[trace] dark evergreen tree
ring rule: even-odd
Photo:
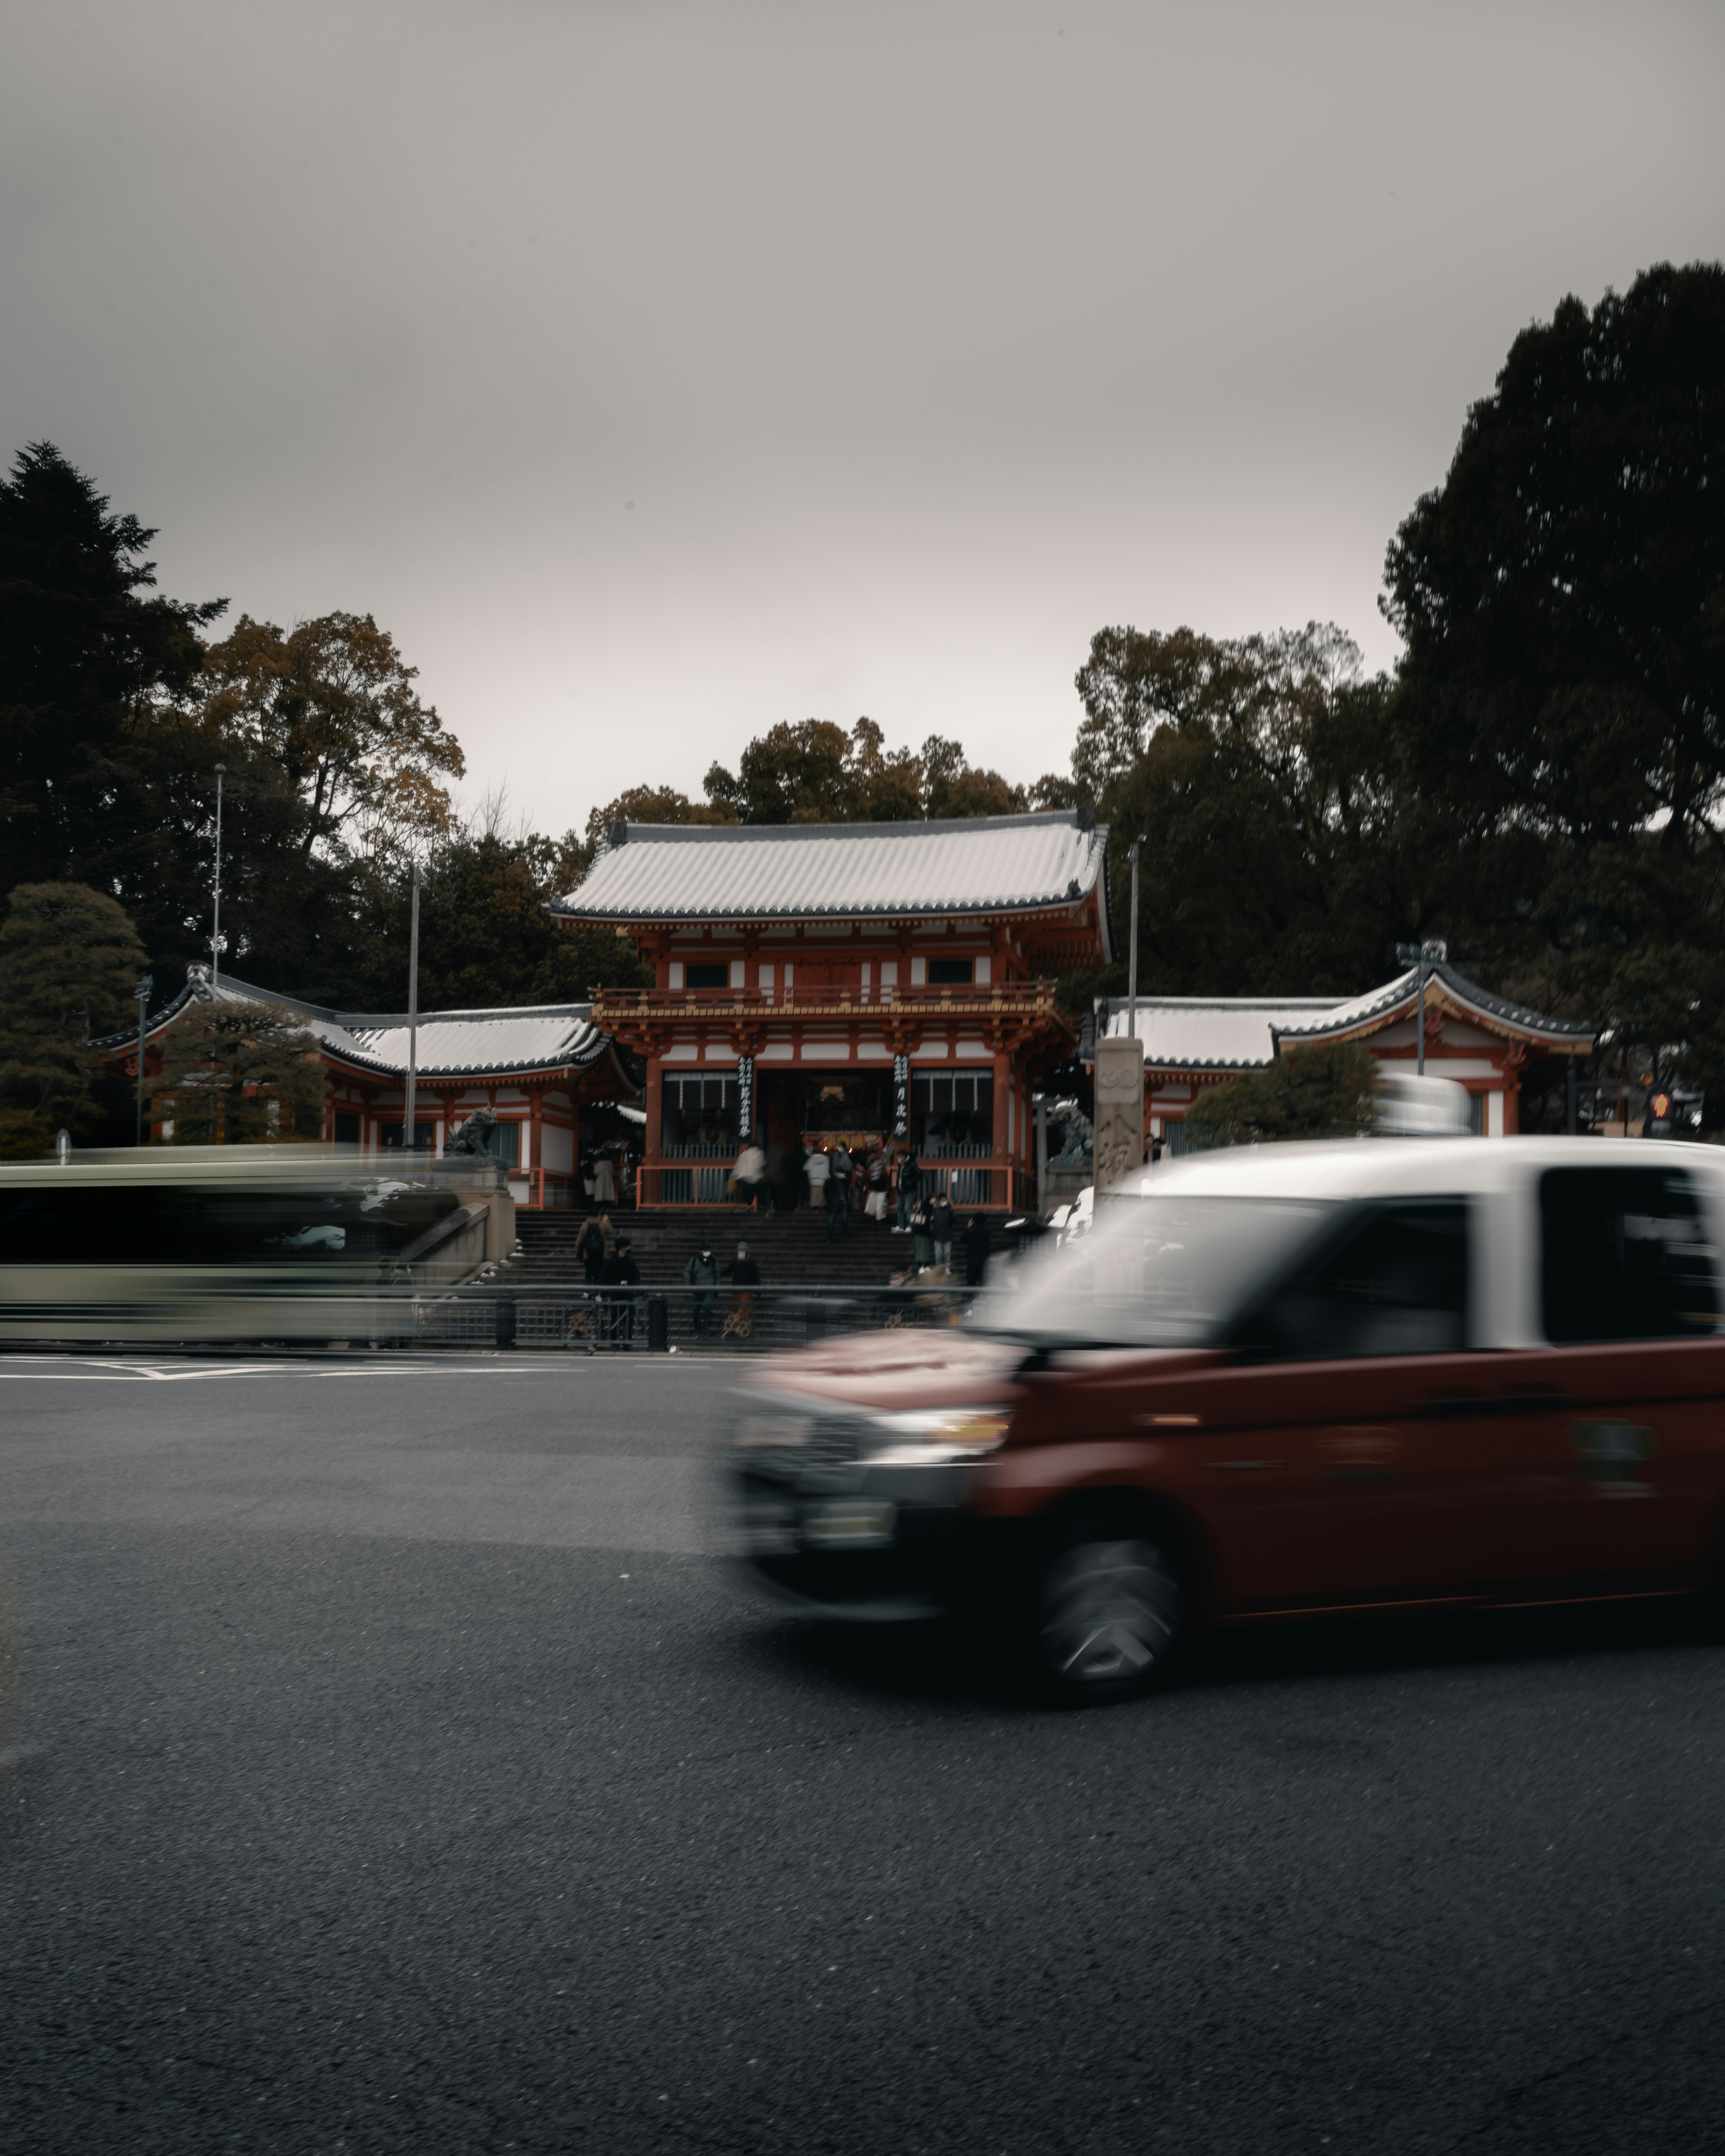
[[[1416,504],[1388,552],[1385,610],[1407,641],[1396,701],[1402,823],[1424,830],[1444,865],[1445,908],[1520,994],[1576,1009],[1642,1043],[1685,1043],[1689,1075],[1725,1086],[1725,273],[1722,267],[1655,268],[1590,311],[1573,297],[1516,340],[1491,394],[1472,408],[1445,484]]]
[[[142,557],[156,534],[131,515],[111,513],[107,499],[50,444],[38,441],[18,454],[9,477],[0,480],[0,892],[19,883],[80,879],[114,889],[109,860],[138,837],[140,811],[126,769],[129,727],[157,697],[183,693],[201,665],[200,629],[220,614],[225,601],[191,605],[151,594],[155,565]]]
[[[121,1029],[133,1013],[133,988],[145,966],[145,954],[129,917],[113,899],[85,886],[52,883],[14,887],[0,932],[0,1158],[28,1158],[47,1152],[62,1127],[80,1142],[95,1133],[103,1116],[95,1089],[99,1065],[89,1045],[91,1038]]]

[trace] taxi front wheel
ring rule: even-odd
[[[1147,1690],[1165,1678],[1181,1632],[1183,1595],[1178,1567],[1171,1551],[1153,1529],[1130,1518],[1096,1516],[1075,1521],[1056,1537],[1037,1581],[1034,1611],[1035,1658],[1042,1675],[1060,1697],[1073,1702],[1114,1700]]]

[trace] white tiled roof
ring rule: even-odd
[[[1143,1044],[1147,1066],[1224,1069],[1266,1065],[1274,1058],[1276,1029],[1310,1021],[1335,1009],[1329,997],[1253,998],[1139,997],[1135,1031]],[[1111,1004],[1106,1025],[1108,1035],[1124,1038],[1127,1032],[1126,1004],[1122,999]]]
[[[920,823],[800,824],[780,826],[624,826],[621,840],[599,854],[584,884],[552,910],[573,918],[619,921],[846,918],[961,914],[1068,905],[1093,891],[1103,873],[1107,834],[1105,827],[1081,828],[1076,811]]]
[[[1417,996],[1417,971],[1412,968],[1389,983],[1362,996],[1340,1000],[1327,996],[1278,998],[1138,998],[1136,1029],[1149,1067],[1219,1070],[1263,1066],[1273,1060],[1279,1043],[1292,1045],[1337,1038],[1358,1026],[1413,1008]],[[1550,1019],[1484,990],[1445,963],[1429,968],[1429,984],[1440,983],[1456,1007],[1471,1009],[1488,1023],[1557,1044],[1591,1043],[1594,1029],[1584,1024]],[[1105,1030],[1111,1036],[1126,1036],[1127,1004],[1120,998],[1109,1002]]]
[[[608,1038],[591,1024],[588,1004],[429,1013],[418,1018],[417,1068],[420,1076],[522,1073],[590,1064],[603,1053]],[[409,1050],[406,1014],[355,1014],[337,1011],[259,988],[223,974],[215,992],[223,1001],[278,1004],[298,1015],[330,1054],[359,1068],[391,1075],[405,1075]],[[210,992],[201,968],[171,1005],[146,1021],[151,1035],[172,1021],[190,1000]],[[116,1035],[116,1045],[135,1036]]]
[[[593,1061],[602,1051],[606,1040],[588,1021],[586,1005],[437,1014],[420,1018],[418,1027],[418,1069],[422,1075],[537,1069]],[[405,1072],[408,1052],[408,1030],[405,1014],[369,1024],[349,1019],[352,1037],[369,1055],[392,1069]]]

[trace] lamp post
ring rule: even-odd
[[[1431,938],[1417,945],[1398,942],[1395,953],[1399,963],[1418,966],[1417,1073],[1423,1076],[1425,1070],[1425,990],[1429,971],[1447,959],[1447,947],[1444,940]]]
[[[147,1005],[154,988],[153,977],[146,973],[136,981],[134,991],[138,1008],[136,1111],[136,1143],[141,1147],[144,1142],[144,1120],[146,1037]]]
[[[421,877],[418,858],[413,862],[412,887],[408,997],[408,1044],[403,1138],[404,1151],[415,1147],[416,1140],[418,976]]]
[[[211,983],[213,989],[218,986],[220,940],[220,910],[223,780],[225,773],[225,765],[218,762],[214,767],[217,781],[217,799],[216,815]]]

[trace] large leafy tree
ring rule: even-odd
[[[113,898],[85,886],[53,883],[15,886],[0,932],[0,1157],[29,1157],[47,1150],[61,1127],[80,1140],[95,1132],[103,1116],[97,1096],[98,1059],[89,1046],[92,1038],[121,1029],[131,1014],[133,988],[144,967],[144,952],[130,919]]]
[[[172,1144],[261,1143],[317,1137],[327,1095],[327,1080],[317,1040],[296,1015],[278,1004],[244,1004],[222,998],[201,998],[188,1004],[161,1041],[161,1069],[148,1087],[151,1120],[166,1123]]]
[[[1200,1093],[1187,1115],[1187,1139],[1202,1147],[1368,1135],[1375,1126],[1379,1066],[1368,1047],[1348,1042],[1287,1049],[1262,1070],[1244,1072]]]
[[[429,850],[424,865],[421,899],[419,1003],[424,1010],[586,1000],[594,986],[639,983],[646,978],[633,943],[590,928],[560,924],[547,910],[550,901],[575,888],[590,865],[593,847],[571,833],[560,841],[482,824],[459,828]],[[362,936],[355,942],[339,1003],[348,1009],[398,1011],[405,1008],[408,991],[411,892],[410,875],[395,866],[372,879]]]
[[[716,762],[708,771],[703,785],[710,803],[743,824],[775,824],[800,822],[898,820],[922,815],[922,772],[917,759],[907,749],[887,752],[881,728],[865,717],[849,733],[834,723],[814,719],[777,724],[745,746],[735,776]]]
[[[1094,804],[1113,833],[1116,942],[1123,951],[1130,927],[1126,850],[1140,838],[1140,984],[1149,993],[1348,992],[1386,963],[1398,932],[1417,924],[1416,879],[1403,858],[1384,684],[1363,678],[1357,647],[1333,625],[1312,624],[1302,630],[1219,641],[1184,628],[1167,634],[1113,627],[1097,633],[1076,682],[1085,707],[1073,757],[1072,797]],[[1079,989],[1117,985],[1122,968]]]
[[[735,775],[716,762],[703,782],[711,813],[665,817],[659,820],[727,820],[756,824],[831,821],[901,821],[1013,813],[1027,806],[1027,795],[993,771],[971,767],[962,743],[932,735],[919,752],[886,749],[883,730],[865,716],[849,732],[829,721],[781,722],[747,743]]]
[[[111,511],[108,500],[49,442],[25,447],[0,485],[0,892],[19,883],[80,879],[108,884],[107,860],[136,822],[126,770],[131,726],[158,698],[184,694],[201,664],[200,630],[219,615],[226,602],[179,603],[154,593],[155,565],[144,557],[156,534],[132,515]]]
[[[1416,504],[1388,551],[1385,610],[1407,643],[1396,702],[1404,818],[1432,834],[1447,865],[1449,907],[1525,993],[1568,1004],[1641,1043],[1685,1043],[1692,1075],[1725,1083],[1725,267],[1655,268],[1590,311],[1574,297],[1516,339],[1491,393],[1472,408],[1444,485]]]

